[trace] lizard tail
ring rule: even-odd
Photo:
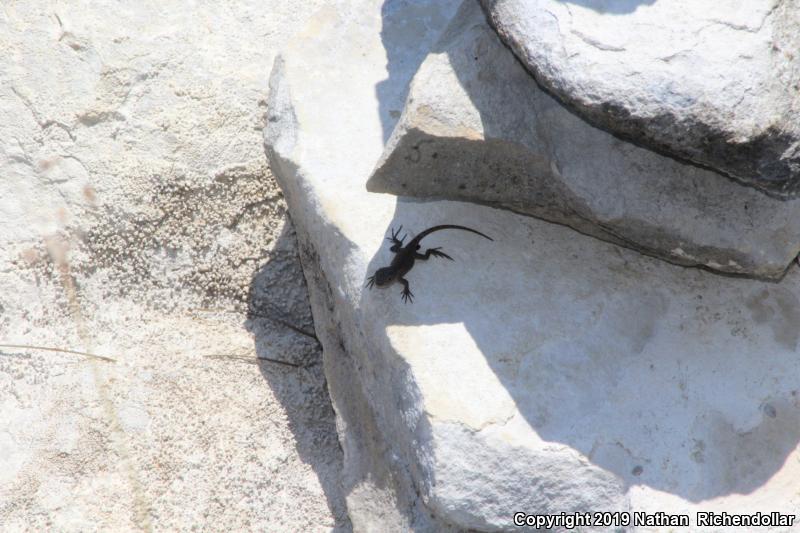
[[[431,233],[441,230],[448,229],[457,229],[467,231],[481,236],[493,242],[492,238],[476,230],[467,227],[456,225],[437,225],[439,226],[434,226],[425,230],[416,236],[415,236],[413,240],[417,244],[425,237]]]

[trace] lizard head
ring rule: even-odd
[[[393,269],[388,267],[378,269],[375,273],[374,278],[374,282],[376,286],[385,286],[391,283],[394,279],[394,273]]]

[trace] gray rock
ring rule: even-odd
[[[800,250],[800,200],[780,200],[740,185],[715,172],[689,165],[625,142],[585,122],[542,91],[486,23],[479,8],[469,1],[414,77],[405,109],[366,188],[371,191],[413,196],[467,200],[505,208],[572,226],[579,231],[681,264],[702,265],[719,271],[778,279]]]
[[[798,338],[800,272],[794,268],[779,284],[729,277],[672,265],[528,216],[466,202],[412,200],[367,192],[362,185],[383,153],[385,137],[403,103],[406,86],[430,47],[433,33],[445,24],[453,3],[437,0],[392,2],[380,18],[384,0],[350,0],[320,16],[287,47],[271,78],[265,143],[271,166],[282,187],[301,242],[302,258],[344,452],[345,490],[354,530],[363,531],[513,530],[513,512],[552,513],[593,510],[686,513],[694,520],[695,512],[797,512],[800,432]],[[366,277],[391,259],[385,239],[389,226],[402,224],[412,233],[437,223],[469,224],[495,238],[493,243],[463,232],[440,232],[425,239],[428,246],[442,246],[456,261],[420,261],[408,277],[417,297],[412,305],[400,302],[400,287],[365,290]]]
[[[197,4],[100,1],[57,5],[47,0],[33,0],[14,5],[3,1],[0,13],[0,343],[72,350],[112,357],[116,362],[58,351],[0,346],[0,529],[5,532],[298,531],[347,533],[351,529],[340,481],[342,458],[317,342],[299,331],[313,330],[310,305],[284,198],[264,159],[259,101],[275,54],[291,34],[305,26],[328,1],[277,0],[266,9],[260,0]],[[247,302],[268,317],[246,315]],[[269,362],[267,358],[303,365],[299,368]]]
[[[668,2],[649,0],[480,0],[496,30],[542,85],[594,125],[664,153],[716,169],[739,181],[781,197],[796,197],[800,191],[800,65],[796,54],[800,47],[800,6],[797,1],[757,0],[746,1],[678,0]]]

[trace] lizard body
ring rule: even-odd
[[[433,256],[453,260],[453,258],[441,251],[440,247],[430,248],[423,254],[418,252],[421,240],[431,233],[446,229],[458,229],[474,233],[490,240],[494,239],[476,230],[458,225],[438,225],[427,229],[417,235],[405,246],[402,245],[406,237],[398,238],[402,225],[396,232],[392,229],[390,238],[386,238],[392,243],[391,251],[396,254],[389,266],[378,269],[375,274],[369,277],[367,283],[368,288],[375,286],[382,287],[397,281],[403,284],[404,288],[401,294],[404,302],[413,301],[413,296],[408,283],[404,276],[411,270],[418,259],[426,260]]]

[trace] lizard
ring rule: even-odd
[[[408,280],[404,277],[413,267],[416,260],[428,260],[431,256],[445,258],[453,261],[452,257],[441,251],[441,247],[429,248],[424,254],[418,253],[422,239],[434,232],[446,229],[457,229],[472,232],[493,242],[492,238],[476,230],[458,225],[437,225],[423,231],[414,237],[406,246],[402,245],[407,236],[397,238],[402,230],[401,225],[396,232],[391,228],[391,237],[386,239],[393,243],[390,249],[395,255],[389,266],[378,269],[375,274],[369,277],[366,286],[369,290],[374,286],[382,287],[388,285],[394,281],[398,281],[403,284],[404,288],[401,294],[404,303],[413,302],[413,294],[410,289]]]

